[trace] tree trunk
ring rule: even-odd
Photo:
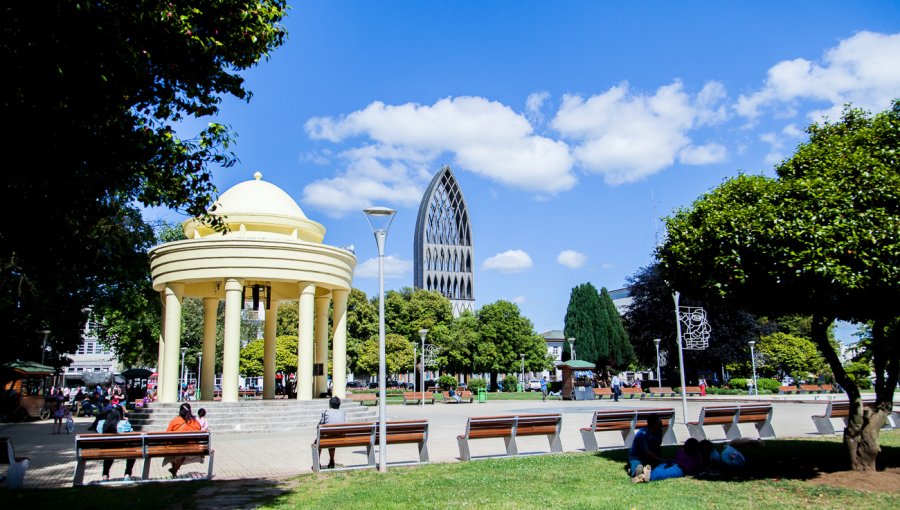
[[[498,386],[497,382],[498,378],[498,374],[495,372],[491,372],[490,375],[490,385],[491,391],[495,392],[498,391]]]
[[[844,443],[848,450],[851,469],[855,471],[876,471],[876,458],[880,451],[878,439],[881,428],[885,423],[892,406],[893,388],[886,388],[876,393],[876,408],[864,408],[858,386],[846,373],[841,360],[828,340],[827,331],[834,319],[815,315],[812,324],[812,336],[814,341],[834,372],[835,379],[844,389],[850,402],[850,413],[847,426],[844,431]],[[884,345],[883,329],[877,322],[873,330],[873,345]],[[896,375],[888,378],[896,385]],[[885,399],[886,394],[891,398]],[[893,371],[889,369],[889,374]]]

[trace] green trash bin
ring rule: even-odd
[[[487,393],[485,388],[479,388],[478,391],[478,402],[483,403],[487,402],[486,401]]]

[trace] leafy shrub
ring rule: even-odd
[[[519,382],[519,378],[513,375],[507,375],[503,380],[503,392],[516,392]]]
[[[778,380],[769,378],[757,378],[758,390],[759,394],[772,393],[777,393],[778,389],[781,385]],[[752,378],[733,378],[728,381],[728,385],[733,389],[740,390],[745,393],[749,391],[748,385]],[[735,393],[723,393],[726,394],[737,394]]]
[[[777,393],[779,388],[781,385],[779,381],[775,379],[769,378],[758,378],[757,381],[759,388],[760,393],[766,392],[767,393]]]
[[[477,394],[478,391],[487,387],[487,382],[484,378],[478,377],[471,377],[468,382],[468,387],[472,392]]]
[[[736,395],[745,394],[747,390],[733,389],[735,388],[713,387],[706,388],[707,394],[714,395]]]
[[[454,389],[457,387],[458,383],[457,379],[450,375],[445,375],[440,376],[438,380],[438,384],[442,391],[448,391],[452,388]]]

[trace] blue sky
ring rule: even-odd
[[[837,117],[844,103],[880,112],[900,93],[900,2],[777,1],[735,2],[488,1],[470,2],[352,1],[291,1],[287,43],[245,76],[254,96],[250,102],[223,100],[220,119],[237,131],[238,166],[214,173],[220,193],[258,172],[294,197],[308,217],[327,225],[326,244],[355,246],[359,262],[354,284],[371,296],[378,291],[376,245],[361,209],[377,204],[398,210],[386,244],[386,290],[412,286],[413,231],[419,202],[431,177],[445,164],[450,165],[462,187],[473,223],[476,306],[504,299],[516,302],[538,331],[561,329],[571,288],[585,281],[611,290],[624,286],[627,277],[652,262],[652,249],[663,233],[658,219],[692,203],[699,195],[740,172],[768,174],[805,139],[804,129],[811,121]],[[175,212],[147,210],[148,219],[182,220]],[[186,122],[179,131],[188,137],[198,124]],[[849,340],[852,327],[843,327],[838,337]]]

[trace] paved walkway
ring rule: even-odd
[[[646,400],[594,401],[516,401],[490,400],[486,403],[450,405],[441,403],[424,406],[387,405],[388,420],[427,418],[430,425],[428,446],[431,462],[459,462],[456,435],[463,434],[468,417],[522,413],[559,412],[563,414],[562,445],[566,452],[584,451],[579,429],[588,425],[594,410],[663,407],[674,407],[676,414],[675,433],[680,443],[690,436],[683,424],[681,400],[676,398]],[[314,430],[285,433],[240,433],[212,435],[215,452],[214,479],[219,480],[262,479],[284,478],[311,471],[312,457],[310,446],[314,438]],[[52,420],[15,424],[0,424],[0,436],[11,437],[18,455],[32,458],[25,480],[25,488],[59,488],[71,486],[75,466],[74,435],[52,435]],[[764,400],[774,404],[773,425],[779,438],[815,436],[815,429],[810,416],[823,413],[830,395],[789,395],[764,398],[734,397],[706,397],[689,399],[687,415],[690,420],[696,420],[703,405]],[[388,450],[388,464],[416,461],[418,457],[415,445],[392,445]],[[471,443],[472,457],[499,455],[505,451],[501,441],[483,440]],[[546,437],[524,437],[517,440],[520,453],[549,452]],[[363,451],[346,448],[337,451],[337,464],[352,465],[365,463]],[[89,483],[100,479],[101,462],[89,462],[84,481]],[[613,432],[597,436],[602,447],[621,444],[621,434]],[[205,464],[187,464],[182,469],[183,476],[198,476],[205,471]],[[152,479],[165,479],[170,476],[156,459],[150,473]],[[92,418],[76,418],[76,433],[86,433]],[[112,467],[111,478],[122,477],[125,461],[118,461]],[[711,440],[724,439],[722,430],[710,427],[706,430]],[[740,425],[748,437],[756,437],[753,425]],[[142,465],[138,462],[133,472],[140,474]]]

